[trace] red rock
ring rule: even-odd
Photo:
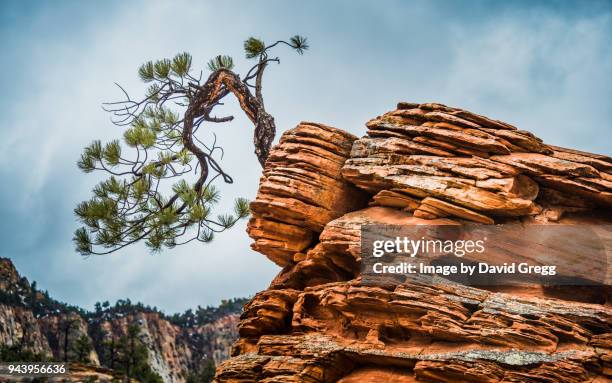
[[[265,166],[257,197],[251,204],[252,218],[248,226],[249,235],[255,239],[254,249],[265,254],[273,261],[282,266],[292,262],[293,254],[307,248],[313,239],[323,228],[326,223],[348,211],[365,204],[361,192],[343,180],[339,171],[350,152],[355,136],[321,124],[303,122],[295,128],[286,132],[281,139],[278,145],[273,148]]]
[[[515,167],[524,171],[528,174],[533,175],[553,174],[568,177],[588,177],[599,178],[599,172],[592,166],[560,159],[536,153],[514,153],[510,155],[500,156],[494,156],[490,158],[491,160],[504,163]]]
[[[396,369],[390,368],[376,368],[372,367],[368,368],[361,368],[354,371],[340,379],[337,383],[376,383],[385,382],[408,383],[416,383],[418,382],[414,376],[410,372],[397,368]]]
[[[496,215],[515,216],[528,214],[533,211],[534,207],[531,199],[525,199],[492,192],[475,186],[476,181],[454,177],[430,176],[420,174],[416,175],[411,174],[410,169],[406,171],[400,166],[395,165],[379,166],[363,165],[363,163],[351,159],[347,161],[343,171],[344,178],[371,192],[394,188],[401,189],[416,197],[436,197],[470,209]]]
[[[392,190],[383,190],[376,194],[372,199],[369,206],[381,206],[392,207],[401,209],[405,211],[412,211],[419,207],[419,201],[414,198],[400,192]]]
[[[563,148],[555,146],[550,146],[554,151],[552,155],[553,157],[569,161],[590,165],[599,170],[607,172],[612,171],[612,158],[602,155],[593,154],[571,149]]]
[[[450,215],[451,216],[463,219],[470,221],[482,223],[487,224],[493,224],[494,222],[491,218],[477,213],[468,209],[457,206],[444,201],[429,197],[422,200],[423,205],[432,207],[440,211],[446,215],[437,215],[442,217]]]
[[[361,226],[376,224],[403,225],[458,225],[466,222],[519,224],[514,227],[536,224],[611,224],[612,158],[547,145],[534,135],[503,122],[438,103],[398,103],[398,109],[367,122],[368,136],[357,140],[334,129],[312,124],[301,125],[282,139],[266,167],[248,233],[256,240],[254,247],[284,267],[265,292],[257,294],[244,313],[234,357],[219,366],[216,382],[450,382],[603,382],[612,379],[612,312],[609,305],[610,286],[592,288],[588,286],[551,287],[542,285],[470,287],[456,283],[392,281],[380,286],[364,286],[360,272]],[[564,267],[578,265],[594,273],[598,266],[584,253],[579,259],[559,256],[558,263]],[[512,244],[503,243],[485,255],[503,262],[513,250]],[[364,191],[359,195],[351,185]]]

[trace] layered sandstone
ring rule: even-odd
[[[279,144],[271,151],[260,182],[260,188],[257,198],[251,205],[252,217],[248,226],[248,234],[254,239],[253,249],[263,253],[280,266],[284,266],[292,262],[293,255],[309,247],[328,222],[361,205],[364,198],[363,194],[353,186],[342,180],[341,170],[351,151],[352,145],[357,137],[326,125],[308,122],[303,122],[294,129],[287,131],[282,137]]]
[[[360,273],[361,226],[366,224],[445,225],[509,223],[554,225],[568,223],[612,224],[612,158],[551,146],[530,133],[503,122],[440,104],[399,103],[397,109],[367,122],[368,136],[357,139],[335,128],[304,122],[283,136],[266,164],[249,229],[256,249],[284,268],[268,287],[244,307],[233,357],[218,368],[216,382],[562,382],[609,381],[612,377],[612,311],[608,305],[609,287],[549,287],[531,284],[514,287],[470,287],[435,277],[416,281],[370,286],[363,285]]]

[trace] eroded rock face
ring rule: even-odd
[[[237,314],[230,314],[208,324],[186,328],[175,325],[162,318],[156,313],[139,312],[118,318],[114,318],[96,323],[91,327],[96,329],[100,338],[96,340],[96,344],[117,340],[126,335],[130,324],[137,324],[140,330],[139,338],[148,351],[148,362],[152,370],[159,374],[164,382],[184,382],[188,372],[197,371],[202,360],[210,358],[219,363],[228,358],[232,342],[237,338],[237,324],[239,319]]]
[[[427,197],[414,215],[425,218],[451,216],[475,222],[492,223],[484,215],[492,219],[496,217],[536,215],[549,205],[568,208],[591,206],[612,207],[610,158],[546,145],[531,133],[519,130],[512,126],[461,110],[438,104],[417,104],[400,103],[395,111],[387,113],[368,122],[368,136],[357,140],[353,146],[351,157],[341,170],[345,179],[372,193],[390,190],[421,199]],[[568,198],[572,197],[579,200],[568,206],[545,198],[537,199],[541,188],[549,188]]]
[[[349,211],[354,210],[364,202],[365,194],[342,179],[341,169],[349,155],[356,136],[322,124],[303,122],[284,134],[279,143],[271,152],[262,176],[257,197],[251,204],[252,218],[248,226],[249,235],[254,239],[253,249],[263,253],[274,262],[281,266],[291,263],[294,254],[308,248],[312,244],[328,222]]]
[[[525,224],[612,223],[612,158],[547,145],[538,138],[507,123],[441,104],[399,103],[397,109],[367,122],[368,136],[357,139],[332,128],[304,122],[284,136],[265,168],[248,233],[256,240],[253,247],[284,267],[267,290],[257,294],[244,310],[233,357],[218,367],[216,382],[562,382],[609,381],[612,377],[612,318],[608,288],[527,286],[517,287],[474,288],[434,278],[420,282],[391,283],[377,287],[362,285],[360,273],[360,227],[365,224],[399,224],[403,225],[520,223]]]

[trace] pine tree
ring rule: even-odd
[[[117,348],[118,346],[115,340],[114,336],[111,335],[111,339],[102,342],[102,357],[104,361],[104,365],[109,368],[113,370],[115,369],[115,365],[117,358]]]
[[[197,372],[189,374],[186,379],[186,383],[211,383],[215,375],[216,369],[215,363],[213,359],[206,359],[201,367]]]
[[[253,36],[244,42],[245,57],[258,61],[241,77],[233,71],[234,61],[230,56],[219,55],[208,62],[208,69],[212,72],[204,81],[201,74],[195,74],[192,68],[192,56],[187,53],[181,53],[172,58],[146,62],[137,70],[141,80],[149,85],[142,100],[133,100],[121,86],[126,100],[105,104],[105,109],[113,115],[114,124],[124,128],[122,141],[114,140],[103,145],[98,139],[86,147],[77,165],[83,172],[102,171],[111,176],[94,187],[92,198],[79,204],[73,211],[84,225],[74,233],[75,249],[83,255],[111,253],[141,240],[154,252],[196,240],[203,242],[212,241],[214,234],[227,229],[249,214],[248,201],[240,198],[235,201],[233,214],[219,214],[214,218],[213,209],[220,197],[214,182],[219,179],[232,184],[233,178],[225,172],[218,161],[224,150],[215,141],[205,143],[198,136],[203,123],[221,123],[231,121],[233,116],[216,117],[213,112],[230,93],[238,99],[241,108],[254,125],[254,139],[255,153],[262,167],[267,157],[276,131],[273,117],[266,111],[262,93],[263,73],[270,63],[280,62],[278,57],[269,56],[272,49],[285,44],[301,54],[309,47],[306,38],[295,36],[288,41],[281,40],[268,45]]]
[[[33,281],[30,287],[30,291],[28,299],[28,304],[31,309],[35,310],[36,306],[37,296],[37,282]]]
[[[140,328],[134,324],[130,324],[127,329],[127,334],[121,337],[117,345],[116,356],[118,362],[116,371],[123,375],[128,382],[131,379],[135,379],[139,382],[144,383],[162,383],[161,377],[153,371],[148,363],[148,350],[139,337],[140,333]]]
[[[75,355],[77,361],[81,363],[89,363],[90,361],[89,356],[93,348],[91,341],[88,336],[82,335],[78,338],[77,338],[73,345],[73,351]]]
[[[50,360],[47,356],[42,353],[37,353],[29,349],[25,349],[18,344],[15,344],[10,346],[6,345],[0,345],[0,362],[42,362]]]
[[[73,340],[71,336],[71,332],[78,324],[78,319],[71,317],[65,317],[58,327],[61,335],[56,338],[63,341],[62,349],[63,361],[67,363],[70,359],[70,353],[71,349],[70,345],[72,344]]]

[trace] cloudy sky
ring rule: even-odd
[[[1,68],[0,141],[0,256],[12,258],[21,273],[59,299],[91,308],[95,302],[127,297],[174,312],[198,305],[216,304],[223,298],[251,295],[265,288],[279,268],[250,249],[244,224],[217,237],[212,245],[193,244],[151,256],[143,246],[135,246],[110,256],[83,259],[74,252],[70,237],[78,225],[72,213],[75,204],[87,198],[102,174],[80,174],[75,164],[83,147],[94,139],[110,140],[123,134],[101,109],[101,103],[122,97],[113,83],[118,81],[134,95],[144,91],[135,71],[142,62],[188,51],[194,55],[194,66],[204,68],[206,60],[220,53],[234,56],[238,71],[250,67],[241,50],[243,40],[252,34],[270,42],[299,33],[308,37],[312,49],[302,57],[280,48],[281,65],[271,67],[266,74],[264,87],[267,109],[274,115],[281,132],[304,120],[323,122],[362,136],[366,120],[393,108],[397,101],[435,101],[465,108],[507,121],[535,133],[550,143],[611,155],[612,111],[612,3],[592,1],[525,2],[413,1],[94,1],[52,1],[2,1],[0,7]],[[237,117],[233,123],[211,128],[225,147],[224,166],[236,182],[222,189],[226,208],[237,195],[253,199],[261,170],[251,150],[252,127],[233,102],[225,108]]]

